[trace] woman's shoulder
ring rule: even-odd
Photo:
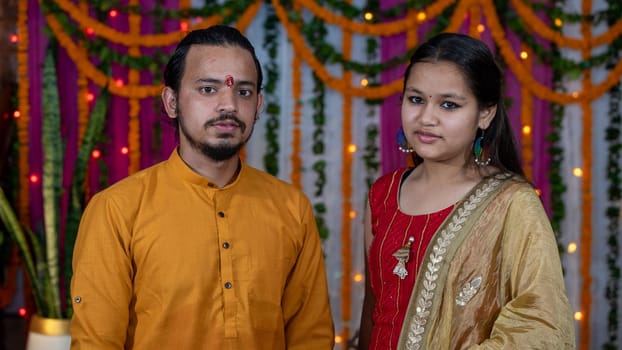
[[[392,171],[381,176],[375,181],[372,187],[383,187],[390,186],[390,184],[395,183],[399,184],[404,174],[414,169],[405,167],[404,168],[400,168]]]

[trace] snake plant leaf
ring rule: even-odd
[[[40,287],[40,293],[39,297],[40,301],[40,305],[38,306],[37,313],[45,317],[54,318],[61,318],[60,311],[56,312],[55,303],[56,305],[50,279],[49,271],[42,242],[40,240],[39,236],[35,234],[32,230],[26,228],[28,239],[31,245],[34,258],[36,273],[36,280]]]
[[[18,220],[15,212],[9,202],[2,188],[0,188],[0,219],[4,224],[10,235],[17,245],[26,267],[26,273],[31,284],[34,292],[33,294],[36,307],[40,310],[43,309],[43,302],[41,296],[44,294],[43,287],[39,281],[35,266],[35,263],[29,247],[29,240]]]
[[[43,200],[46,257],[51,286],[51,293],[56,301],[49,317],[60,317],[61,310],[59,296],[60,292],[59,285],[59,244],[58,240],[60,211],[60,195],[62,188],[63,151],[61,132],[59,101],[57,79],[53,50],[48,50],[45,58],[43,70],[43,90],[42,99],[43,109],[42,130],[43,164],[42,190]]]

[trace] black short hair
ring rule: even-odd
[[[237,46],[250,52],[253,58],[257,72],[257,90],[260,94],[263,78],[262,69],[253,46],[247,38],[239,31],[236,28],[224,25],[215,25],[204,29],[193,30],[187,34],[177,46],[175,51],[166,65],[163,76],[165,85],[173,89],[177,94],[184,71],[186,57],[189,50],[192,45],[225,46]]]

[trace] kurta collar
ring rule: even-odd
[[[168,162],[170,169],[174,172],[176,177],[181,178],[182,180],[193,184],[210,188],[218,189],[218,185],[212,180],[197,173],[185,163],[178,153],[178,149],[175,148],[169,157]],[[229,188],[236,185],[238,183],[245,172],[246,166],[244,162],[240,162],[240,170],[235,180],[221,189]]]

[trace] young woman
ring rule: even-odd
[[[572,313],[566,296],[556,241],[546,214],[534,189],[524,178],[501,95],[502,74],[488,48],[483,42],[464,35],[445,33],[436,36],[420,46],[411,59],[405,73],[401,114],[402,118],[401,150],[413,153],[416,166],[395,171],[378,179],[370,189],[365,232],[367,272],[365,297],[361,325],[359,349],[573,349],[575,343]]]

